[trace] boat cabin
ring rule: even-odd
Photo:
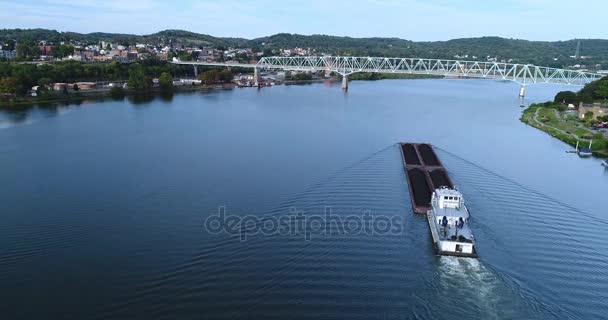
[[[460,192],[454,189],[444,188],[436,189],[432,196],[432,209],[429,216],[429,220],[433,222],[435,228],[432,232],[438,249],[442,254],[474,254],[474,239],[468,224],[469,214],[464,202],[464,198]]]

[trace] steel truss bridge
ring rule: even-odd
[[[279,70],[308,72],[327,71],[335,72],[343,76],[343,88],[347,89],[348,77],[352,73],[363,72],[406,74],[431,75],[450,77],[479,78],[513,81],[521,85],[520,95],[523,95],[524,87],[529,84],[544,83],[552,83],[576,85],[583,85],[602,78],[601,74],[572,70],[545,67],[522,64],[439,59],[408,58],[359,57],[341,56],[300,56],[296,57],[264,57],[256,64],[216,63],[181,61],[174,61],[175,64],[199,65],[216,66],[254,68],[257,80],[259,76],[259,70]]]

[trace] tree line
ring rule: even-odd
[[[588,103],[599,102],[608,102],[608,75],[599,80],[590,83],[584,86],[581,90],[577,92],[567,91],[562,91],[557,94],[554,99],[554,103],[578,104],[580,102]]]
[[[9,95],[24,95],[34,86],[57,82],[66,83],[73,83],[83,81],[89,81],[93,82],[125,80],[136,77],[153,79],[159,77],[163,72],[177,77],[192,76],[194,71],[191,67],[175,65],[162,61],[150,59],[138,63],[124,64],[118,62],[89,64],[71,61],[67,62],[43,64],[38,65],[34,64],[0,63],[0,94]]]
[[[338,55],[402,57],[422,57],[452,59],[456,56],[469,56],[462,59],[485,61],[487,56],[496,57],[499,61],[513,59],[513,63],[522,63],[540,65],[550,67],[566,67],[579,63],[595,69],[598,63],[601,68],[608,69],[608,40],[600,39],[581,39],[581,47],[580,54],[591,58],[583,59],[570,58],[574,55],[579,40],[557,41],[532,41],[494,37],[486,37],[455,39],[447,41],[413,41],[396,38],[357,38],[322,35],[303,35],[283,33],[251,40],[236,38],[222,38],[180,30],[166,30],[150,35],[140,36],[125,34],[95,33],[83,34],[42,29],[2,29],[0,33],[0,43],[47,40],[58,45],[62,41],[68,42],[72,40],[95,44],[101,41],[109,41],[126,45],[141,43],[159,44],[171,42],[176,46],[186,45],[225,48],[231,47],[250,48],[259,51],[299,47],[312,49],[316,51]]]

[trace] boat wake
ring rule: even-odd
[[[504,285],[501,280],[492,270],[487,268],[478,259],[463,258],[448,256],[441,256],[438,260],[438,266],[437,270],[439,291],[447,295],[451,305],[458,303],[455,307],[476,309],[479,314],[485,319],[501,319],[505,317],[501,312],[502,298],[504,294],[500,292]]]

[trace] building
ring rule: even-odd
[[[9,59],[15,59],[17,55],[17,53],[16,51],[4,50],[0,50],[0,58]]]
[[[580,119],[584,119],[587,112],[592,112],[593,114],[592,120],[593,119],[597,119],[597,117],[604,116],[608,115],[608,105],[599,103],[587,104],[581,102],[579,105],[579,111],[578,109]]]
[[[39,48],[41,55],[45,56],[50,55],[51,55],[54,50],[54,46],[44,45],[40,45]]]

